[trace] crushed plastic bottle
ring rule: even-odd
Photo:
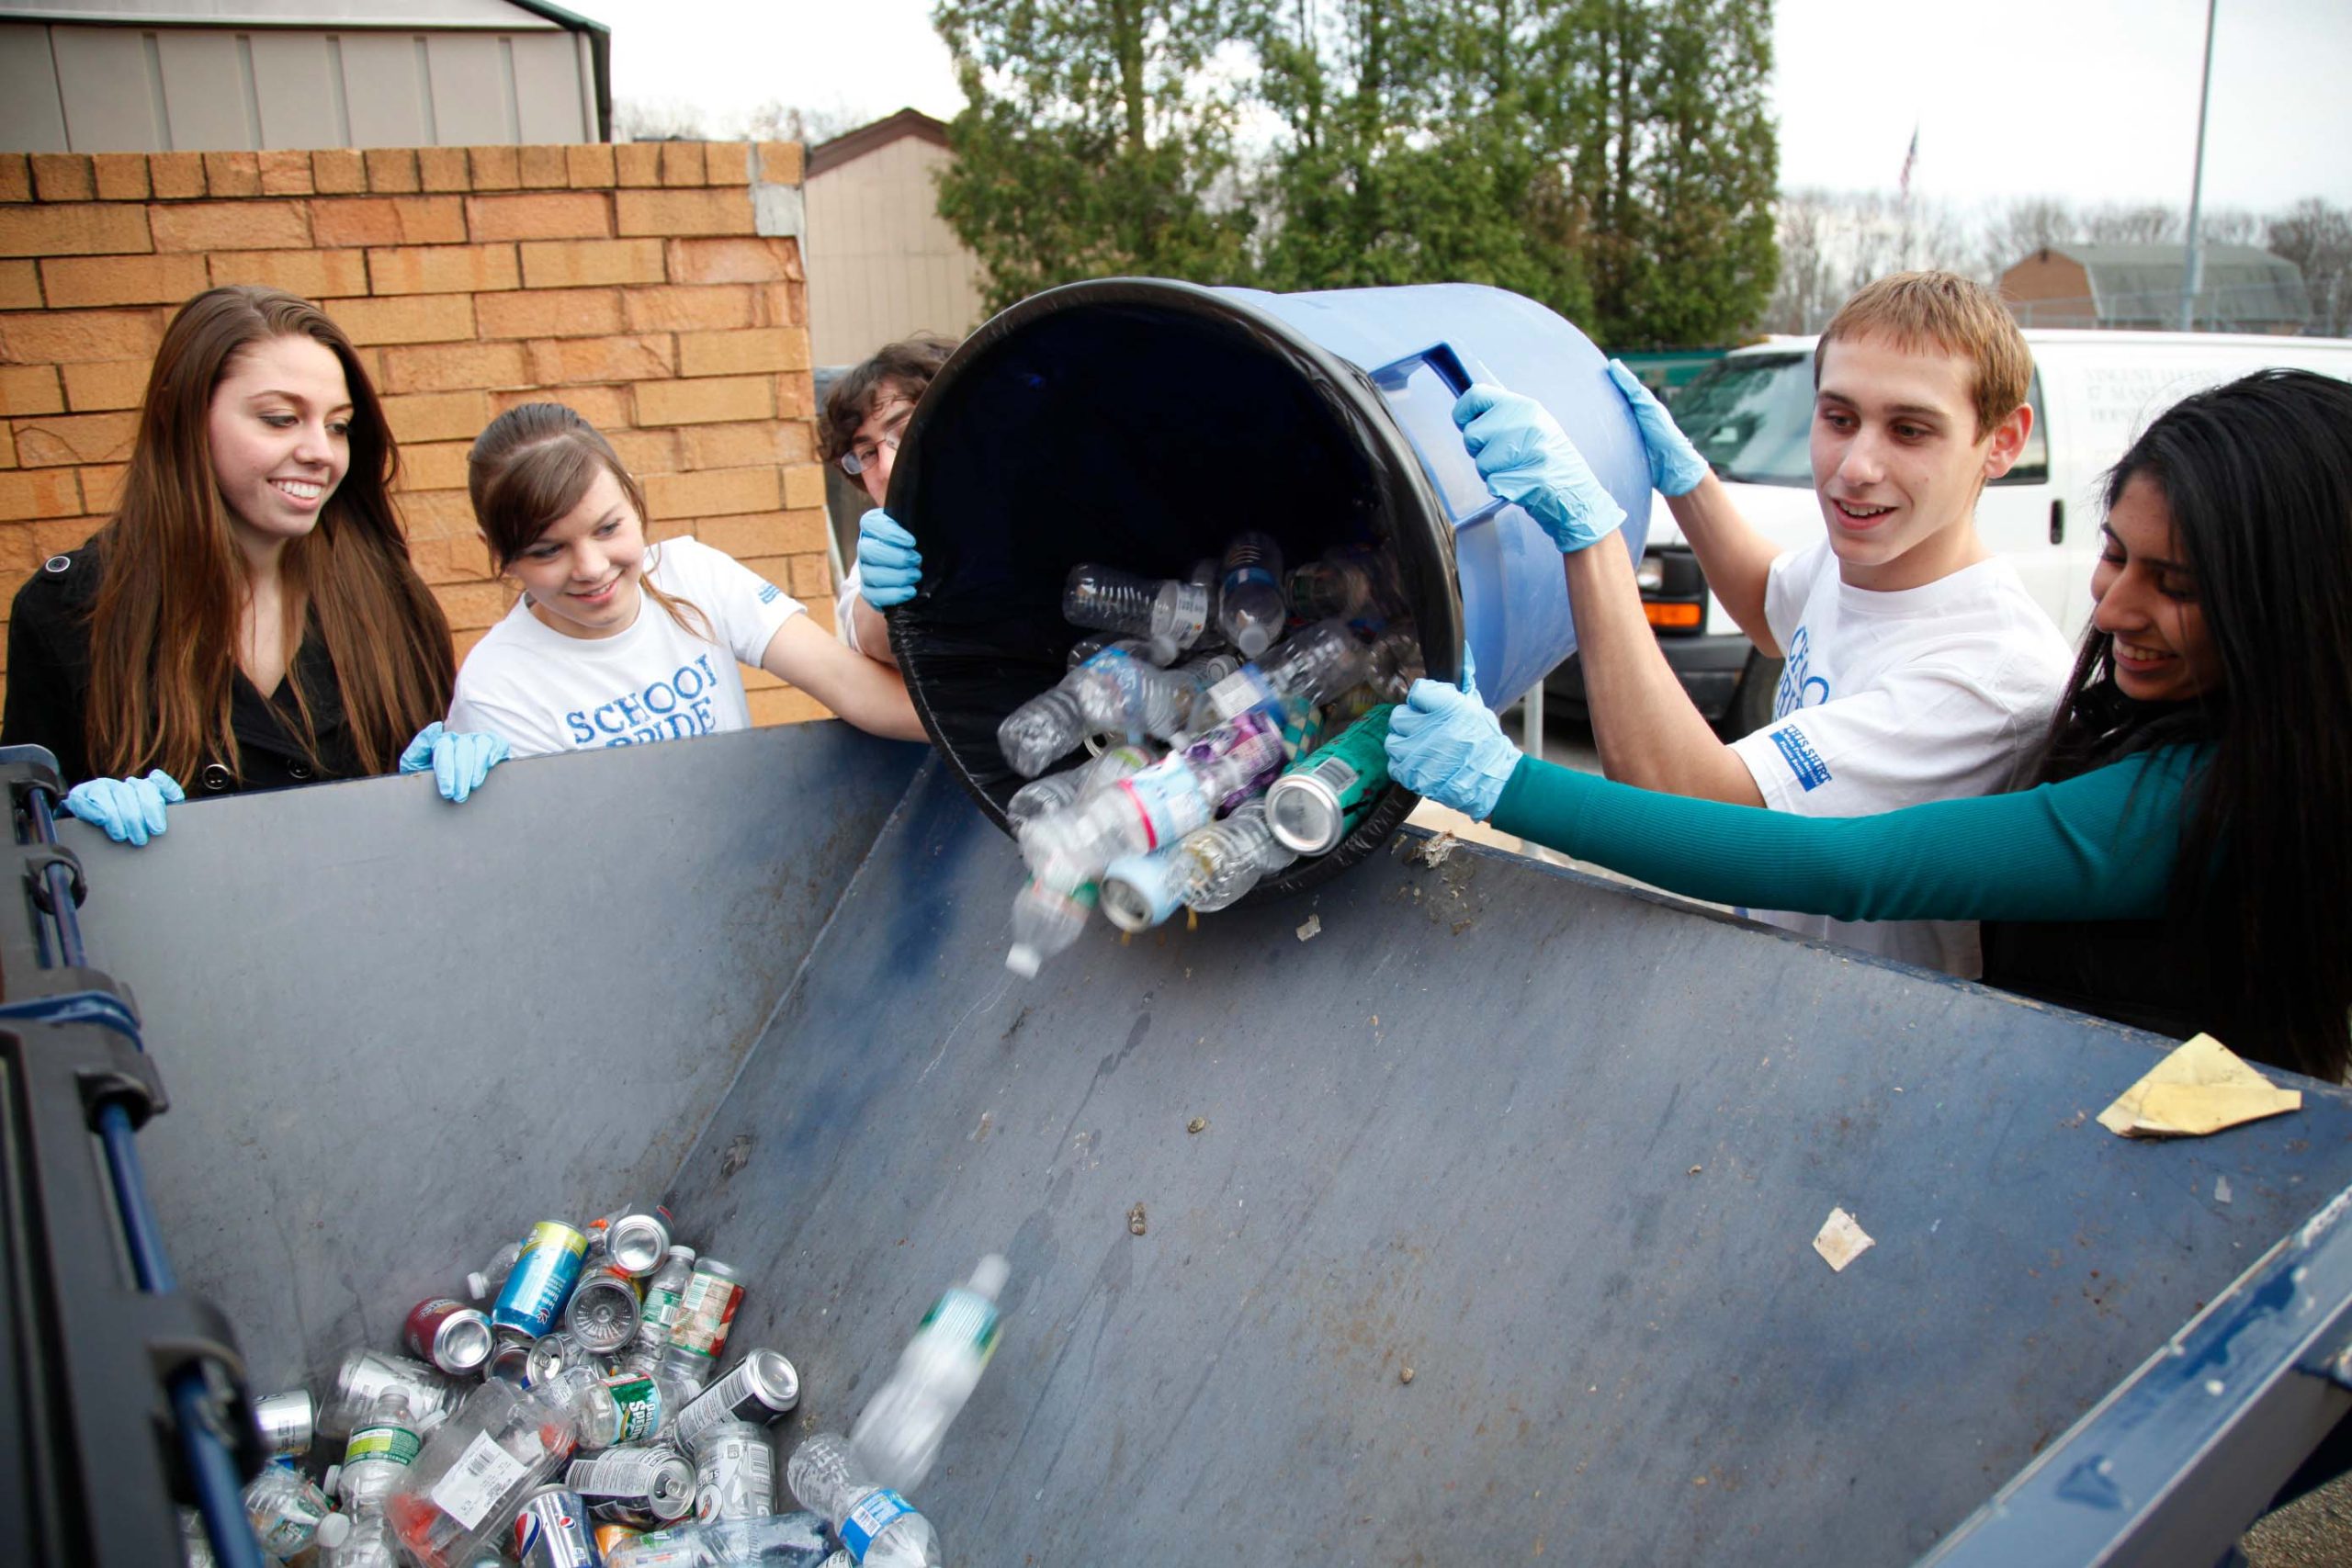
[[[1248,711],[1204,734],[1182,750],[1094,796],[1031,822],[1020,833],[1021,849],[1035,880],[1047,887],[1075,887],[1096,878],[1112,861],[1178,840],[1263,787],[1283,763],[1280,731],[1262,713]]]
[[[339,1545],[321,1549],[317,1560],[317,1568],[400,1568],[400,1560],[390,1529],[379,1514],[352,1520],[348,1533]]]
[[[1211,620],[1211,594],[1199,584],[1182,580],[1158,580],[1097,564],[1080,564],[1073,569],[1066,581],[1063,605],[1064,617],[1070,625],[1146,641],[1155,662],[1164,664],[1199,641]]]
[[[685,1524],[647,1533],[604,1552],[604,1568],[728,1568],[739,1564],[757,1564],[761,1568],[820,1568],[830,1550],[825,1523],[813,1512],[797,1511],[762,1518],[717,1520]]]
[[[1147,738],[1170,739],[1183,731],[1192,712],[1193,690],[1184,676],[1149,664],[1130,646],[1122,644],[1104,649],[1068,674],[1059,684],[1016,708],[999,727],[999,744],[1007,761],[1023,776],[1033,778],[1092,736],[1117,737],[1135,743]]]
[[[995,1349],[999,1327],[997,1301],[1010,1272],[1004,1258],[990,1253],[980,1259],[967,1284],[950,1288],[930,1309],[903,1351],[891,1379],[868,1403],[851,1433],[852,1445],[877,1485],[903,1492],[920,1486],[934,1463],[946,1431],[969,1397]]]
[[[357,1519],[380,1514],[386,1497],[396,1488],[422,1450],[423,1443],[406,1391],[393,1388],[381,1395],[366,1422],[352,1432],[340,1464],[328,1468],[326,1489],[334,1495],[341,1511]]]
[[[1283,558],[1279,544],[1266,533],[1250,530],[1235,536],[1228,544],[1221,567],[1216,612],[1218,627],[1245,660],[1254,660],[1273,643],[1283,626],[1288,613],[1283,587]]]
[[[1029,820],[1071,805],[1086,795],[1132,775],[1155,761],[1158,750],[1142,745],[1124,743],[1109,747],[1087,763],[1036,779],[1016,790],[1006,805],[1006,814],[1015,830]]]
[[[384,1515],[404,1551],[423,1568],[469,1568],[480,1548],[495,1540],[532,1489],[547,1480],[571,1453],[575,1442],[571,1411],[536,1391],[523,1391],[494,1378],[478,1386],[429,1439],[398,1488],[386,1500]]]
[[[466,1278],[467,1290],[474,1300],[483,1300],[501,1287],[515,1267],[525,1245],[522,1239],[508,1243],[500,1248],[481,1269],[469,1273]]]
[[[865,1568],[939,1568],[943,1559],[936,1534],[927,1519],[894,1490],[878,1485],[866,1472],[847,1440],[835,1434],[820,1433],[805,1439],[791,1456],[786,1468],[787,1485],[799,1504],[829,1521],[852,1558]]]
[[[662,1375],[627,1371],[601,1378],[577,1369],[566,1374],[577,1391],[576,1399],[569,1401],[579,1447],[591,1450],[652,1441],[684,1401],[673,1386],[665,1386]]]
[[[1181,906],[1205,913],[1227,908],[1249,892],[1263,876],[1295,863],[1297,854],[1276,840],[1267,822],[1265,801],[1253,798],[1235,809],[1229,817],[1195,830],[1173,846],[1148,855],[1125,857],[1104,870],[1100,897],[1105,915],[1123,931],[1141,931],[1163,922]]]
[[[314,1546],[334,1546],[347,1535],[352,1521],[335,1512],[324,1491],[282,1459],[269,1461],[244,1489],[243,1501],[252,1528],[265,1552],[280,1561],[295,1558]]]
[[[1044,961],[1069,948],[1081,933],[1098,901],[1098,888],[1091,881],[1065,893],[1033,878],[1014,898],[1012,915],[1012,940],[1006,957],[1007,969],[1027,979],[1037,976]]]
[[[455,1405],[461,1393],[459,1382],[422,1361],[369,1348],[349,1351],[337,1368],[334,1393],[318,1413],[315,1430],[326,1437],[346,1437],[371,1416],[380,1396],[395,1388],[407,1394],[420,1432],[435,1418]]]
[[[1369,650],[1344,622],[1333,617],[1304,628],[1275,648],[1263,660],[1246,666],[1208,689],[1202,696],[1209,716],[1225,721],[1254,709],[1279,713],[1287,705],[1306,706],[1322,704],[1363,682],[1372,667]]]

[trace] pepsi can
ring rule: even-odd
[[[536,1339],[553,1331],[581,1272],[587,1244],[583,1233],[560,1221],[541,1221],[533,1227],[514,1267],[502,1287],[491,1317],[494,1326],[522,1331]]]
[[[586,1509],[579,1495],[560,1485],[543,1486],[527,1496],[514,1524],[514,1556],[526,1568],[598,1568],[602,1559],[588,1533]]]

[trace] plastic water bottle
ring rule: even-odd
[[[1211,598],[1205,588],[1183,580],[1158,580],[1101,565],[1081,564],[1073,569],[1066,581],[1062,610],[1070,625],[1146,640],[1156,661],[1163,664],[1198,641],[1210,622]]]
[[[835,1434],[820,1433],[802,1441],[786,1464],[788,1488],[801,1506],[829,1521],[852,1558],[865,1568],[939,1568],[943,1559],[936,1535],[929,1521],[893,1489],[882,1487],[868,1475],[847,1440]]]
[[[1010,1271],[1001,1255],[983,1256],[967,1284],[950,1288],[930,1309],[902,1353],[894,1375],[867,1404],[850,1435],[854,1449],[877,1484],[897,1491],[913,1490],[927,1477],[949,1427],[968,1399],[996,1347],[1000,1321],[996,1303]]]
[[[636,1335],[624,1357],[628,1370],[651,1374],[668,1343],[672,1329],[682,1309],[681,1304],[697,1254],[691,1247],[673,1246],[662,1264],[646,1282]]]
[[[596,1450],[618,1444],[650,1443],[684,1402],[682,1392],[659,1375],[626,1371],[603,1378],[578,1369],[565,1374],[578,1393],[571,1404],[579,1447]]]
[[[385,1498],[398,1485],[421,1451],[423,1442],[406,1393],[395,1389],[383,1394],[364,1424],[352,1432],[340,1465],[328,1467],[325,1488],[334,1495],[342,1511],[356,1519],[380,1514]]]
[[[401,1568],[391,1531],[379,1515],[351,1520],[349,1532],[339,1544],[321,1549],[317,1568]]]
[[[644,1534],[605,1551],[603,1560],[605,1568],[726,1568],[729,1565],[756,1563],[761,1568],[820,1568],[830,1552],[825,1523],[813,1512],[797,1511],[759,1518],[717,1520],[680,1525]]]
[[[243,1501],[252,1528],[265,1552],[283,1562],[317,1546],[333,1546],[347,1536],[352,1521],[335,1513],[325,1493],[284,1459],[270,1461],[244,1489]]]
[[[1012,942],[1006,957],[1006,968],[1025,978],[1036,976],[1044,961],[1071,946],[1084,929],[1098,901],[1098,888],[1091,881],[1065,893],[1032,878],[1015,897],[1012,912]]]
[[[1189,746],[1102,793],[1027,824],[1019,836],[1023,852],[1035,880],[1050,887],[1073,887],[1095,879],[1112,861],[1180,840],[1271,780],[1283,761],[1280,731],[1262,713],[1250,711],[1204,734]]]
[[[467,1288],[471,1297],[477,1301],[484,1299],[502,1285],[515,1267],[525,1245],[519,1238],[499,1248],[481,1270],[469,1273],[466,1278]]]
[[[1156,760],[1156,750],[1138,744],[1119,744],[1108,747],[1090,762],[1031,781],[1016,791],[1007,803],[1006,813],[1015,830],[1027,822],[1053,811],[1063,809],[1091,793],[1134,774]]]
[[[1235,536],[1228,545],[1222,562],[1216,607],[1217,626],[1246,660],[1254,660],[1272,644],[1284,624],[1288,613],[1282,584],[1283,560],[1279,545],[1269,534],[1250,530]]]
[[[1370,651],[1343,621],[1332,617],[1306,627],[1272,650],[1264,660],[1246,666],[1203,694],[1208,715],[1222,721],[1254,709],[1276,711],[1287,705],[1301,706],[1321,705],[1363,681],[1371,667]]]
[[[545,1482],[571,1453],[575,1439],[571,1411],[536,1391],[519,1391],[501,1379],[481,1383],[432,1436],[384,1506],[384,1516],[406,1553],[424,1568],[469,1568],[477,1551],[498,1538],[531,1490]]]
[[[1025,777],[1034,777],[1091,736],[1116,736],[1135,743],[1148,737],[1169,739],[1182,732],[1193,710],[1193,689],[1182,675],[1153,666],[1125,644],[1107,649],[1069,673],[1058,685],[1016,708],[999,727],[1000,746],[1008,762]]]
[[[1252,889],[1263,876],[1295,863],[1298,855],[1277,840],[1269,827],[1264,800],[1252,798],[1227,818],[1195,830],[1173,846],[1148,855],[1124,857],[1104,870],[1099,897],[1105,915],[1122,930],[1139,931],[1161,924],[1181,906],[1206,914],[1230,906]]]

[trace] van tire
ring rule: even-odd
[[[1719,731],[1725,741],[1734,741],[1770,725],[1773,719],[1776,691],[1785,660],[1767,658],[1751,649],[1739,683],[1719,726]]]

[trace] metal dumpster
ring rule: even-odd
[[[2352,1180],[2352,1100],[2308,1082],[2302,1111],[2193,1143],[2123,1142],[2093,1118],[2170,1043],[1467,846],[1427,865],[1413,833],[1317,892],[1122,942],[1096,931],[1031,983],[1002,969],[1003,907],[1021,876],[1014,849],[928,754],[825,724],[513,764],[459,809],[421,778],[375,780],[190,807],[142,852],[64,825],[87,868],[90,959],[133,987],[174,1106],[141,1133],[155,1202],[184,1280],[236,1321],[255,1393],[317,1378],[352,1344],[390,1345],[401,1314],[531,1221],[664,1195],[688,1239],[742,1267],[750,1292],[733,1339],[790,1355],[807,1391],[778,1438],[849,1424],[933,1293],[988,1248],[1011,1258],[1002,1347],[920,1499],[959,1563],[1406,1563],[1550,1558],[1587,1563],[1904,1564],[1934,1548],[2148,1359],[2196,1373],[2134,1431],[2040,1494],[2100,1540],[2157,1543],[2130,1562],[2210,1561],[2352,1397],[2311,1370],[2342,1348],[2344,1300],[2310,1255],[2335,1243],[2328,1201]],[[1877,1245],[1838,1273],[1810,1246],[1833,1206],[1853,1213]],[[2194,1438],[2180,1400],[2240,1434],[2261,1406],[2274,1453]],[[2155,1474],[2207,1483],[2150,1535]],[[2258,1359],[2235,1325],[2291,1327],[2303,1348]],[[2301,1251],[2228,1294],[2281,1237]],[[2173,1337],[2203,1310],[2221,1352]]]

